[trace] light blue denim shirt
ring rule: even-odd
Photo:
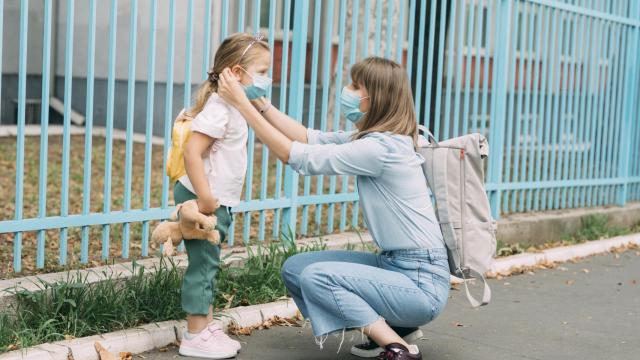
[[[308,144],[294,142],[289,157],[289,163],[293,169],[303,175],[356,175],[360,202],[365,223],[377,245],[383,250],[413,249],[420,248],[444,248],[444,241],[431,202],[427,185],[421,166],[424,160],[422,156],[415,152],[412,139],[408,136],[385,133],[371,133],[358,140],[351,140],[352,132],[323,132],[309,128],[307,132]]]

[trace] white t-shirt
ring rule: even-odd
[[[190,129],[194,132],[199,132],[215,139],[209,151],[203,155],[204,169],[212,195],[218,199],[221,205],[230,207],[237,206],[240,202],[247,166],[247,148],[248,126],[245,120],[237,110],[222,100],[217,94],[213,93],[209,98],[202,110],[192,121]],[[183,175],[179,180],[185,187],[195,194],[195,191],[187,175]]]

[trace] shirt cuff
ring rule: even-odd
[[[294,171],[298,171],[302,166],[304,159],[305,149],[308,145],[293,140],[289,156],[288,163]]]
[[[307,142],[309,145],[313,145],[318,143],[318,138],[321,132],[320,130],[308,128],[307,131]]]

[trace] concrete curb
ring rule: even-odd
[[[71,358],[78,360],[99,360],[94,347],[95,341],[100,341],[103,346],[112,352],[128,351],[135,354],[166,346],[181,339],[181,335],[186,326],[186,321],[167,321],[159,323],[148,324],[132,329],[77,339],[39,345],[28,349],[18,350],[0,355],[0,360],[67,360]],[[561,247],[544,250],[539,253],[526,253],[495,260],[490,271],[497,273],[509,273],[514,269],[533,266],[550,262],[561,262],[576,258],[585,257],[611,251],[613,249],[632,244],[640,245],[640,233],[603,240],[593,241],[581,244]],[[266,320],[275,316],[286,318],[295,316],[298,310],[294,302],[288,299],[265,304],[234,308],[224,311],[217,321],[224,330],[234,320],[240,327],[248,327],[260,325]],[[452,278],[452,284],[458,281]]]
[[[575,245],[547,249],[536,253],[524,253],[495,260],[489,272],[500,274],[507,274],[515,269],[525,267],[530,267],[551,262],[564,262],[572,259],[590,256],[596,254],[608,252],[612,249],[631,244],[640,245],[640,233],[636,233],[608,239],[593,241]]]

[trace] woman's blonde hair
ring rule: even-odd
[[[416,116],[410,83],[405,68],[393,61],[378,57],[369,57],[351,66],[351,72],[352,83],[365,88],[368,93],[370,104],[370,108],[361,120],[363,122],[359,131],[354,134],[354,139],[359,139],[372,132],[388,132],[412,137],[415,146],[417,142],[417,125]]]
[[[227,67],[231,68],[235,65],[239,65],[246,69],[256,58],[263,51],[270,51],[268,44],[262,40],[262,35],[254,36],[244,33],[236,33],[226,38],[220,45],[215,54],[213,67],[208,72],[208,78],[199,88],[195,96],[195,101],[193,106],[186,112],[190,116],[196,116],[203,108],[212,93],[217,92],[218,88],[218,80],[221,72]]]

